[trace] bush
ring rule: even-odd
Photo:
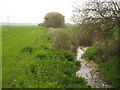
[[[77,67],[78,70],[80,66],[81,66],[80,61],[76,60],[74,60],[74,63]]]
[[[92,46],[93,41],[92,40],[93,34],[91,30],[91,32],[89,31],[85,32],[85,31],[80,30],[78,34],[80,34],[79,39],[79,44],[82,46]]]
[[[105,54],[106,49],[105,44],[106,43],[100,42],[95,42],[93,45],[94,49],[95,47],[99,53],[100,57],[101,56],[104,54]]]
[[[109,40],[108,44],[107,42],[108,45],[105,44],[107,43],[103,42],[96,42],[93,44],[93,48],[96,48],[99,55],[99,57],[106,56],[111,57],[117,55],[118,55],[118,49],[119,51],[118,42],[115,42],[115,41],[111,39],[112,40]]]
[[[47,59],[47,55],[49,55],[45,52],[40,52],[35,56],[42,60],[43,59]]]
[[[75,54],[72,52],[68,50],[54,50],[56,51],[52,50],[50,51],[48,50],[44,51],[39,51],[35,53],[35,56],[41,60],[45,59],[43,60],[50,59],[57,59],[64,60],[73,61],[75,58]]]
[[[75,59],[75,54],[73,52],[66,50],[57,50],[55,53],[55,55],[61,59],[61,60],[65,60],[72,61]]]
[[[54,45],[55,49],[60,49],[69,50],[75,52],[76,52],[76,50],[78,46],[78,40],[77,36],[74,31],[75,30],[63,29],[57,29],[53,31],[51,31],[51,35],[54,36],[52,38]]]
[[[84,53],[83,57],[86,59],[90,60],[94,60],[98,59],[98,51],[94,48],[88,48],[86,52]]]

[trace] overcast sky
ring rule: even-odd
[[[8,18],[9,16],[9,21],[12,23],[39,23],[43,22],[45,14],[49,12],[58,12],[64,15],[65,17],[66,24],[67,22],[71,23],[69,19],[71,18],[72,12],[72,7],[74,4],[74,2],[78,2],[82,3],[87,0],[1,0],[0,1],[0,10],[1,8],[0,16],[2,17],[1,20],[3,22],[8,22]]]

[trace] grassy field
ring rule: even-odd
[[[65,50],[57,50],[53,49],[51,42],[51,35],[49,34],[49,30],[47,30],[43,28],[35,26],[28,26],[30,27],[25,26],[23,27],[3,27],[2,33],[3,35],[2,47],[3,51],[2,50],[3,55],[2,60],[2,75],[3,73],[2,82],[3,88],[86,88],[88,87],[84,81],[84,79],[76,77],[75,73],[77,69],[80,64],[80,62],[76,61],[74,61],[75,54],[73,52]]]
[[[44,35],[44,32],[48,31],[46,30],[39,31],[42,30],[38,27],[3,27],[2,35],[3,35],[2,41],[3,39],[2,47],[3,51],[2,49],[3,53],[3,66],[8,67],[6,66],[10,66],[8,65],[12,63],[9,63],[12,62],[14,62],[14,58],[13,60],[14,56],[16,56],[17,54],[19,55],[20,50],[25,47],[30,45],[34,44],[35,40],[38,40],[36,39],[41,38],[40,36]],[[44,39],[48,38],[46,37],[41,37],[43,38],[40,40],[45,40],[46,42],[48,41]],[[11,61],[9,62],[8,63],[8,60]],[[42,42],[39,44],[43,43],[44,42]],[[44,43],[45,44],[47,45],[45,42]]]

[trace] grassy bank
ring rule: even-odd
[[[68,50],[57,50],[53,49],[50,38],[51,36],[49,32],[50,31],[40,27],[3,27],[3,41],[2,46],[3,44],[3,49],[2,54],[3,52],[3,59],[2,57],[3,63],[2,70],[3,76],[3,80],[2,82],[3,88],[86,88],[88,87],[82,78],[80,78],[76,77],[75,73],[80,63],[81,62],[74,61],[75,55],[74,53]]]
[[[95,48],[92,47],[90,48],[85,52],[84,57],[88,60],[92,60],[97,63],[99,67],[98,70],[100,72],[103,74],[107,81],[111,86],[111,87],[116,88],[116,87],[120,87],[119,82],[120,84],[120,75],[119,68],[120,60],[119,62],[120,58],[117,56],[113,56],[108,59],[107,57],[101,58],[100,55],[99,51]]]

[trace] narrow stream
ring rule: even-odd
[[[101,72],[98,72],[96,71],[98,67],[97,64],[92,61],[88,61],[83,59],[82,56],[85,52],[87,48],[82,48],[79,46],[77,50],[77,60],[80,60],[81,61],[81,65],[80,69],[76,72],[76,76],[85,78],[86,82],[87,80],[88,85],[92,86],[90,87],[101,88],[110,88],[110,87],[106,82],[106,81],[100,73]]]

